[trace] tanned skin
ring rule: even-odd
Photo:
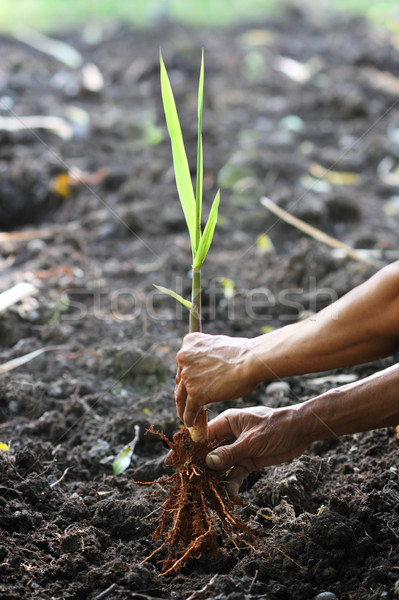
[[[367,281],[321,311],[304,320],[251,339],[196,333],[187,335],[176,358],[177,368],[175,397],[179,416],[186,426],[192,426],[201,407],[209,403],[236,399],[254,390],[259,383],[287,377],[364,363],[392,355],[399,346],[399,260],[381,269]],[[207,456],[207,466],[219,470],[231,469],[229,491],[235,495],[243,481],[252,471],[289,460],[300,455],[312,441],[399,424],[399,365],[394,365],[363,380],[332,390],[305,402],[291,407],[275,409],[264,407],[226,410],[209,423],[209,439],[224,443]]]

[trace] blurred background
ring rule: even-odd
[[[0,0],[0,30],[9,31],[22,24],[27,24],[41,30],[54,31],[84,24],[89,20],[127,20],[136,26],[148,26],[157,21],[167,18],[171,20],[195,26],[220,27],[247,20],[251,21],[267,14],[281,12],[288,6],[297,6],[322,13],[342,11],[363,16],[399,30],[398,19],[399,6],[397,0],[378,1],[372,0],[319,0],[315,2],[311,0],[182,0],[67,0],[17,0],[13,2],[9,0]]]

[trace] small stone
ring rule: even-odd
[[[284,117],[278,122],[279,127],[288,131],[295,132],[299,132],[303,130],[305,125],[303,120],[297,115],[293,114]]]
[[[30,255],[31,256],[37,256],[46,248],[46,244],[43,240],[39,239],[33,239],[27,243],[27,248]]]
[[[338,600],[337,596],[333,593],[331,592],[322,592],[313,597],[313,600]]]
[[[267,386],[265,391],[267,395],[285,395],[289,394],[290,390],[290,386],[287,382],[283,381],[276,381],[267,385]]]

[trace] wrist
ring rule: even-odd
[[[334,432],[330,427],[328,421],[328,415],[324,415],[323,407],[329,404],[328,398],[329,392],[327,392],[321,396],[314,398],[298,404],[293,407],[296,411],[296,419],[295,423],[300,432],[308,445],[313,442],[335,436]]]
[[[249,344],[248,346],[249,364],[248,369],[249,377],[257,384],[304,372],[302,367],[298,362],[298,349],[300,346],[296,333],[301,324],[298,323],[285,326],[248,340]]]
[[[313,441],[397,425],[399,421],[398,391],[399,381],[399,365],[394,365],[362,380],[336,388],[303,403],[300,407],[301,417],[306,425],[310,441]]]
[[[262,336],[254,338],[246,339],[244,340],[245,344],[243,354],[243,360],[241,366],[241,375],[242,381],[245,381],[248,386],[253,389],[259,384],[272,378],[267,373],[266,365],[268,360],[266,354],[268,353],[262,350],[262,346],[260,340]]]

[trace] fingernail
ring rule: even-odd
[[[217,467],[221,465],[222,461],[219,455],[210,453],[206,457],[206,462],[209,467]]]

